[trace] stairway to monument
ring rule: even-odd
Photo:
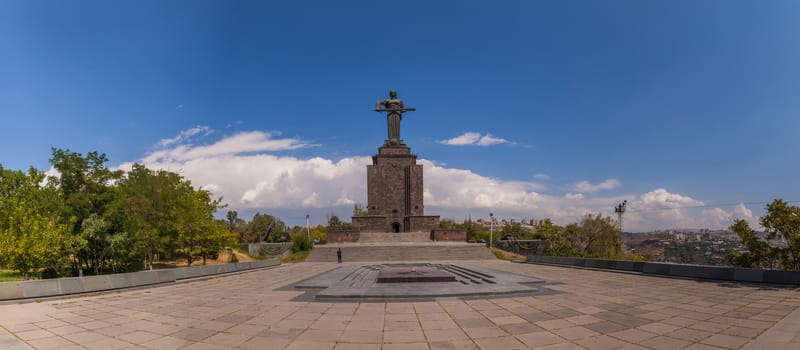
[[[430,236],[430,232],[402,232],[398,233],[386,232],[361,232],[358,243],[375,243],[379,242],[384,243],[394,243],[415,242],[426,243],[431,242]]]
[[[363,244],[356,243],[352,244],[336,244],[315,246],[305,261],[312,262],[337,262],[336,249],[342,248],[343,261],[347,262],[358,261],[371,261],[375,262],[388,261],[440,261],[463,260],[492,260],[496,258],[484,244],[452,243],[436,243],[418,244],[400,243],[396,244],[386,243],[371,243]]]

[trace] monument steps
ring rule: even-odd
[[[405,242],[430,242],[430,232],[402,232],[398,233],[386,232],[361,232],[358,243],[396,242],[400,243]]]
[[[415,245],[409,244],[393,245],[389,244],[381,245],[368,244],[370,245],[348,244],[315,246],[305,261],[312,262],[337,262],[336,252],[340,247],[342,250],[343,260],[348,262],[357,261],[438,261],[469,260],[492,260],[496,258],[484,244],[460,244],[444,243],[435,244]]]

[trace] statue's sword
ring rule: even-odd
[[[376,112],[399,112],[416,111],[416,108],[405,108],[401,109],[375,109]]]

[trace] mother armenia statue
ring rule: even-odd
[[[388,99],[380,100],[375,103],[375,111],[380,112],[386,112],[387,114],[388,143],[393,144],[400,144],[400,123],[404,112],[417,110],[414,108],[405,108],[402,100],[398,99],[396,91],[392,90],[389,92],[390,98]],[[381,108],[382,105],[385,108]]]

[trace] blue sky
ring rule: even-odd
[[[757,218],[765,205],[741,203],[800,199],[799,163],[800,132],[800,3],[792,1],[550,1],[460,2],[285,1],[277,2],[163,1],[110,2],[6,1],[0,3],[0,106],[2,121],[0,165],[18,170],[32,165],[46,171],[51,147],[106,152],[112,165],[123,167],[137,161],[181,172],[195,183],[223,196],[233,209],[279,213],[291,222],[311,211],[320,223],[327,212],[347,216],[352,202],[366,202],[363,166],[385,138],[385,119],[370,109],[393,88],[416,111],[404,117],[401,134],[414,153],[426,160],[427,210],[460,219],[465,215],[534,218],[551,217],[564,224],[587,212],[612,213],[613,205],[626,198],[630,203],[630,229],[727,226],[733,217]],[[446,141],[474,133],[507,141],[480,145],[449,145]]]

